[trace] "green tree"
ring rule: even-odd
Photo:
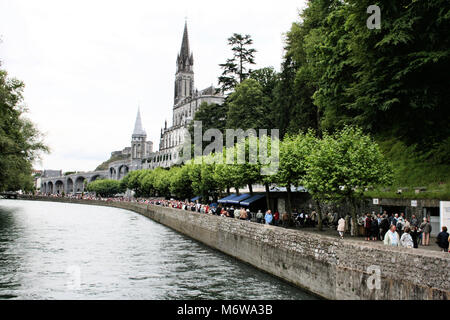
[[[155,180],[156,174],[155,176],[154,171],[148,171],[146,174],[140,175],[140,188],[142,191],[142,196],[150,197],[152,196],[156,196],[157,191],[155,185]]]
[[[235,92],[232,93],[229,98],[229,107],[227,121],[227,127],[230,129],[241,129],[245,130],[250,129],[266,129],[271,128],[268,116],[270,113],[270,99],[264,95],[263,88],[259,82],[253,79],[247,79],[237,86]]]
[[[93,182],[92,182],[87,185],[87,191],[90,192],[94,192],[102,197],[112,197],[120,193],[123,193],[126,189],[123,188],[123,183],[122,185],[119,181],[113,180],[97,180]]]
[[[263,68],[252,71],[250,78],[255,80],[261,85],[264,95],[268,97],[269,97],[271,101],[273,98],[273,92],[279,80],[279,75],[275,70],[273,67],[267,67]]]
[[[169,170],[159,167],[154,170],[153,170],[152,174],[154,175],[154,187],[158,195],[158,196],[163,197],[170,198],[172,194],[171,195],[170,189],[171,173]]]
[[[39,158],[41,152],[48,152],[48,148],[43,144],[41,135],[32,122],[24,117],[26,110],[23,105],[23,93],[24,85],[21,81],[9,78],[6,71],[0,69],[0,191],[16,191],[20,190],[29,191],[33,191],[32,166],[33,162]]]
[[[310,131],[305,134],[301,133],[295,136],[287,135],[281,143],[280,148],[280,166],[277,175],[275,179],[278,184],[287,188],[287,212],[290,216],[292,212],[292,192],[291,188],[294,186],[301,186],[306,174],[306,169],[308,165],[307,158],[315,147],[317,143],[317,140],[313,131]]]
[[[192,188],[192,182],[189,176],[189,169],[186,165],[181,167],[175,167],[171,168],[170,192],[175,195],[179,199],[191,199],[194,194]]]
[[[150,170],[137,170],[131,172],[120,181],[121,185],[121,187],[130,190],[134,191],[136,197],[141,197],[147,195],[145,191],[142,187],[142,181],[144,181],[146,175],[150,174]]]
[[[240,171],[237,167],[234,162],[229,164],[226,159],[227,152],[235,153],[235,148],[228,148],[224,147],[223,152],[217,156],[223,161],[216,164],[214,170],[213,178],[216,182],[219,193],[225,191],[229,195],[231,194],[230,189],[235,188],[238,193],[240,188],[245,185],[241,178]]]
[[[219,65],[224,70],[222,74],[219,78],[219,83],[223,92],[227,92],[235,88],[237,84],[241,83],[248,78],[252,71],[248,66],[255,64],[254,57],[256,50],[249,47],[254,43],[250,35],[243,35],[235,33],[228,40],[228,44],[232,47],[233,57],[228,59],[226,63]]]
[[[211,129],[217,129],[224,133],[226,128],[227,121],[228,105],[227,98],[224,104],[220,105],[216,104],[210,104],[203,102],[197,112],[195,113],[194,120],[202,123],[202,136],[207,131]],[[194,121],[189,126],[188,130],[191,137],[192,141],[194,141]],[[210,142],[202,142],[202,148],[206,147]]]
[[[302,180],[308,191],[316,201],[327,202],[334,202],[345,201],[351,204],[352,210],[351,214],[354,233],[357,229],[357,204],[367,188],[391,184],[392,170],[390,165],[384,158],[377,144],[372,140],[370,136],[363,133],[362,129],[353,127],[346,127],[333,135],[325,134],[322,139],[309,152],[306,158],[306,173]]]

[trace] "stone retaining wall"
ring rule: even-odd
[[[412,299],[447,300],[450,296],[450,254],[423,250],[386,247],[379,243],[369,243],[347,240],[340,240],[336,238],[277,227],[262,225],[234,219],[212,216],[186,211],[134,203],[72,200],[68,199],[50,199],[54,201],[115,207],[134,211],[229,255],[322,297],[329,299]],[[380,270],[379,288],[369,289],[368,282],[376,284],[376,275],[371,270]],[[34,198],[32,200],[50,200]]]

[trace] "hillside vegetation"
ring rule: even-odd
[[[383,140],[379,140],[378,143],[387,159],[391,162],[394,172],[394,177],[392,186],[388,187],[384,187],[366,193],[367,196],[382,198],[430,199],[450,200],[450,163],[440,163],[435,160],[437,155],[429,155],[418,151],[416,146],[407,146],[402,142],[394,138],[384,138]],[[398,189],[402,189],[402,194],[397,193]],[[422,189],[420,193],[415,192],[416,189]]]
[[[95,169],[95,171],[103,171],[108,170],[110,164],[117,161],[120,161],[128,159],[128,156],[122,155],[116,155],[118,156],[114,156],[110,157],[110,159],[104,162]]]

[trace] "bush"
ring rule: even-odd
[[[124,192],[125,190],[120,182],[121,181],[111,180],[98,180],[93,182],[88,185],[87,190],[90,192],[94,192],[102,197],[111,197],[116,195],[116,194]]]

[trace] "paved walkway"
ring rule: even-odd
[[[324,235],[339,238],[338,233],[335,229],[331,229],[327,227],[324,227],[322,232],[317,230],[319,229],[315,228],[295,228],[293,227],[289,229],[298,230],[302,232],[306,232]],[[441,251],[441,249],[436,243],[436,237],[434,237],[430,236],[430,245],[428,246],[423,246],[419,245],[419,249],[425,250],[436,251]],[[358,241],[366,243],[382,243],[382,241],[366,241],[364,237],[360,236],[356,237],[352,237],[349,232],[344,235],[344,239],[351,241]]]

